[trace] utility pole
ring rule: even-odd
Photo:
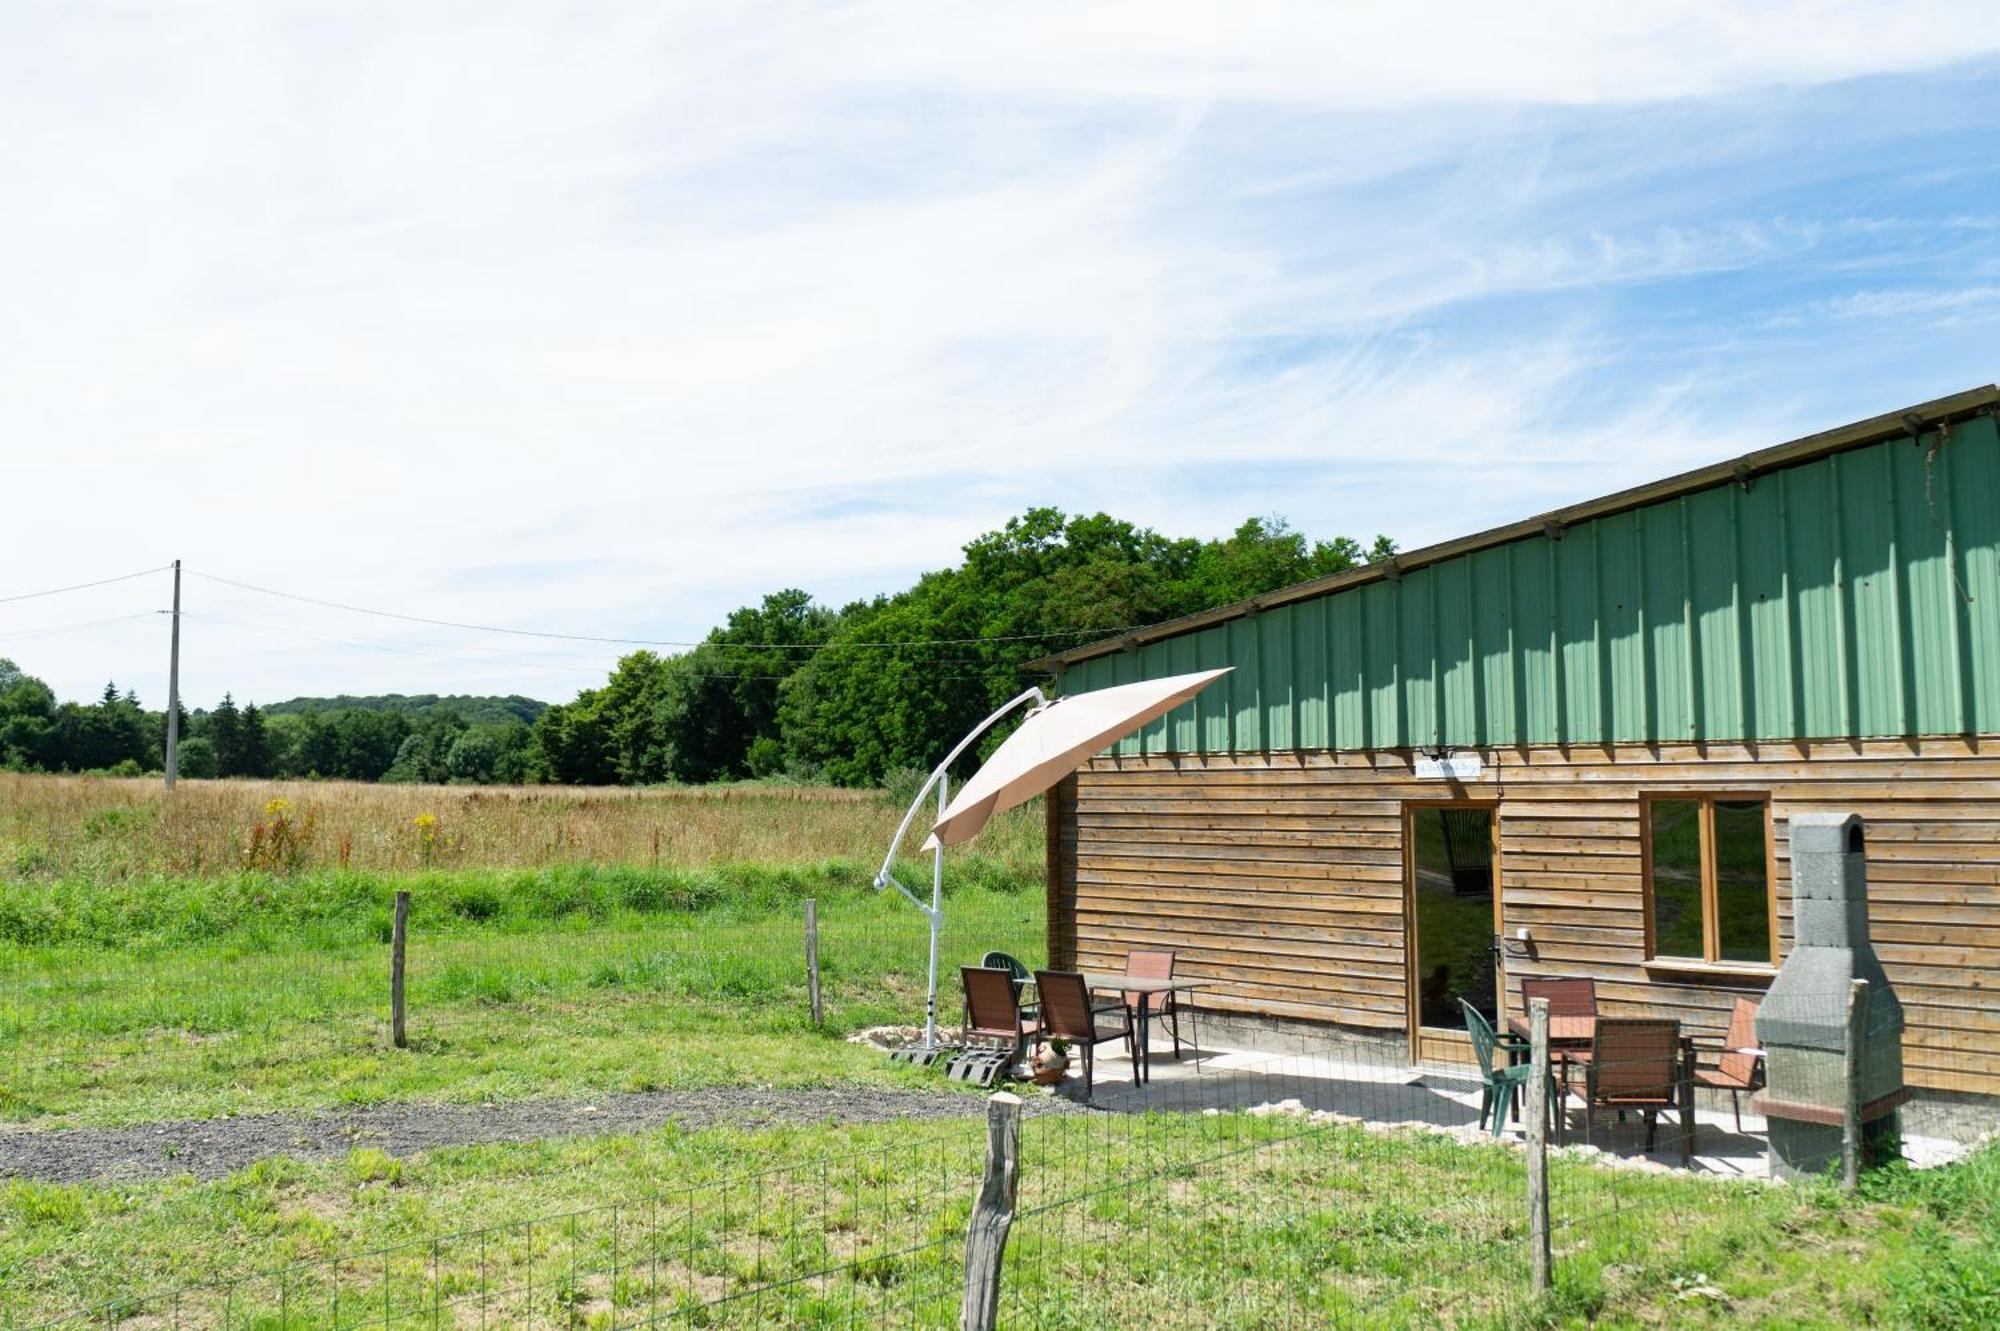
[[[173,602],[171,616],[171,634],[170,665],[164,762],[164,788],[171,790],[176,783],[179,755],[179,703],[178,684],[181,602],[181,562],[178,558],[173,561]]]

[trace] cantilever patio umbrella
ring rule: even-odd
[[[942,863],[944,847],[971,839],[993,815],[1040,794],[1114,741],[1180,706],[1231,669],[1225,668],[1117,686],[1049,700],[1039,689],[1029,688],[994,712],[959,741],[921,787],[899,826],[874,882],[878,889],[893,887],[925,913],[931,927],[924,1049],[935,1049],[939,935],[942,918]],[[938,817],[922,847],[933,852],[933,893],[928,906],[894,878],[892,870],[897,851],[932,787],[937,789]],[[947,804],[947,768],[981,735],[1014,709],[1031,700],[1037,704],[959,793]]]

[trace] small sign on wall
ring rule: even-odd
[[[1477,753],[1455,753],[1440,757],[1418,756],[1415,762],[1414,772],[1416,779],[1466,781],[1478,779],[1483,773],[1483,761]]]

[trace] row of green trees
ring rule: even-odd
[[[14,662],[0,657],[0,767],[18,770],[144,769],[148,765],[157,766],[163,746],[164,714],[144,712],[135,694],[108,683],[97,703],[58,702],[48,684],[22,671]]]
[[[383,699],[343,706],[264,712],[252,702],[239,707],[228,693],[214,710],[181,714],[180,772],[189,778],[333,778],[370,781],[521,783],[540,779],[529,725],[517,715],[490,707],[467,710],[496,719],[470,721],[449,702],[416,708],[368,705]],[[160,771],[164,765],[165,712],[145,710],[134,693],[109,683],[96,703],[58,702],[47,684],[0,658],[0,770],[132,774]]]
[[[1380,536],[1369,549],[1346,537],[1312,543],[1280,519],[1251,519],[1224,540],[1173,539],[1106,515],[1073,516],[1039,507],[966,545],[961,565],[925,574],[907,591],[833,609],[794,589],[777,592],[730,615],[699,647],[674,657],[643,651],[623,657],[606,684],[547,710],[534,724],[532,764],[541,780],[578,784],[684,782],[783,775],[848,784],[875,784],[894,769],[928,766],[986,713],[1035,680],[1025,662],[1094,638],[1188,614],[1394,554],[1394,543]]]
[[[1369,549],[1346,537],[1311,542],[1280,519],[1252,519],[1222,540],[1175,539],[1112,517],[1035,508],[965,545],[961,564],[924,574],[907,590],[835,608],[789,588],[733,613],[696,648],[673,657],[642,650],[623,657],[605,684],[545,710],[530,699],[401,697],[295,700],[264,711],[226,696],[218,708],[183,719],[181,772],[191,777],[324,777],[371,781],[633,784],[778,777],[874,785],[897,769],[926,768],[980,717],[1036,679],[1024,663],[1078,643],[1223,604],[1394,554],[1394,544],[1380,536]],[[97,704],[58,703],[46,685],[0,660],[0,766],[34,770],[158,770],[163,756],[164,718],[110,684]]]

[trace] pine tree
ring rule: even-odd
[[[238,738],[237,775],[262,778],[270,775],[270,756],[268,738],[262,713],[254,703],[249,703],[242,709],[237,722]]]
[[[241,752],[240,729],[240,716],[231,696],[227,693],[208,718],[207,735],[215,753],[217,775],[225,778],[241,774],[239,764]]]

